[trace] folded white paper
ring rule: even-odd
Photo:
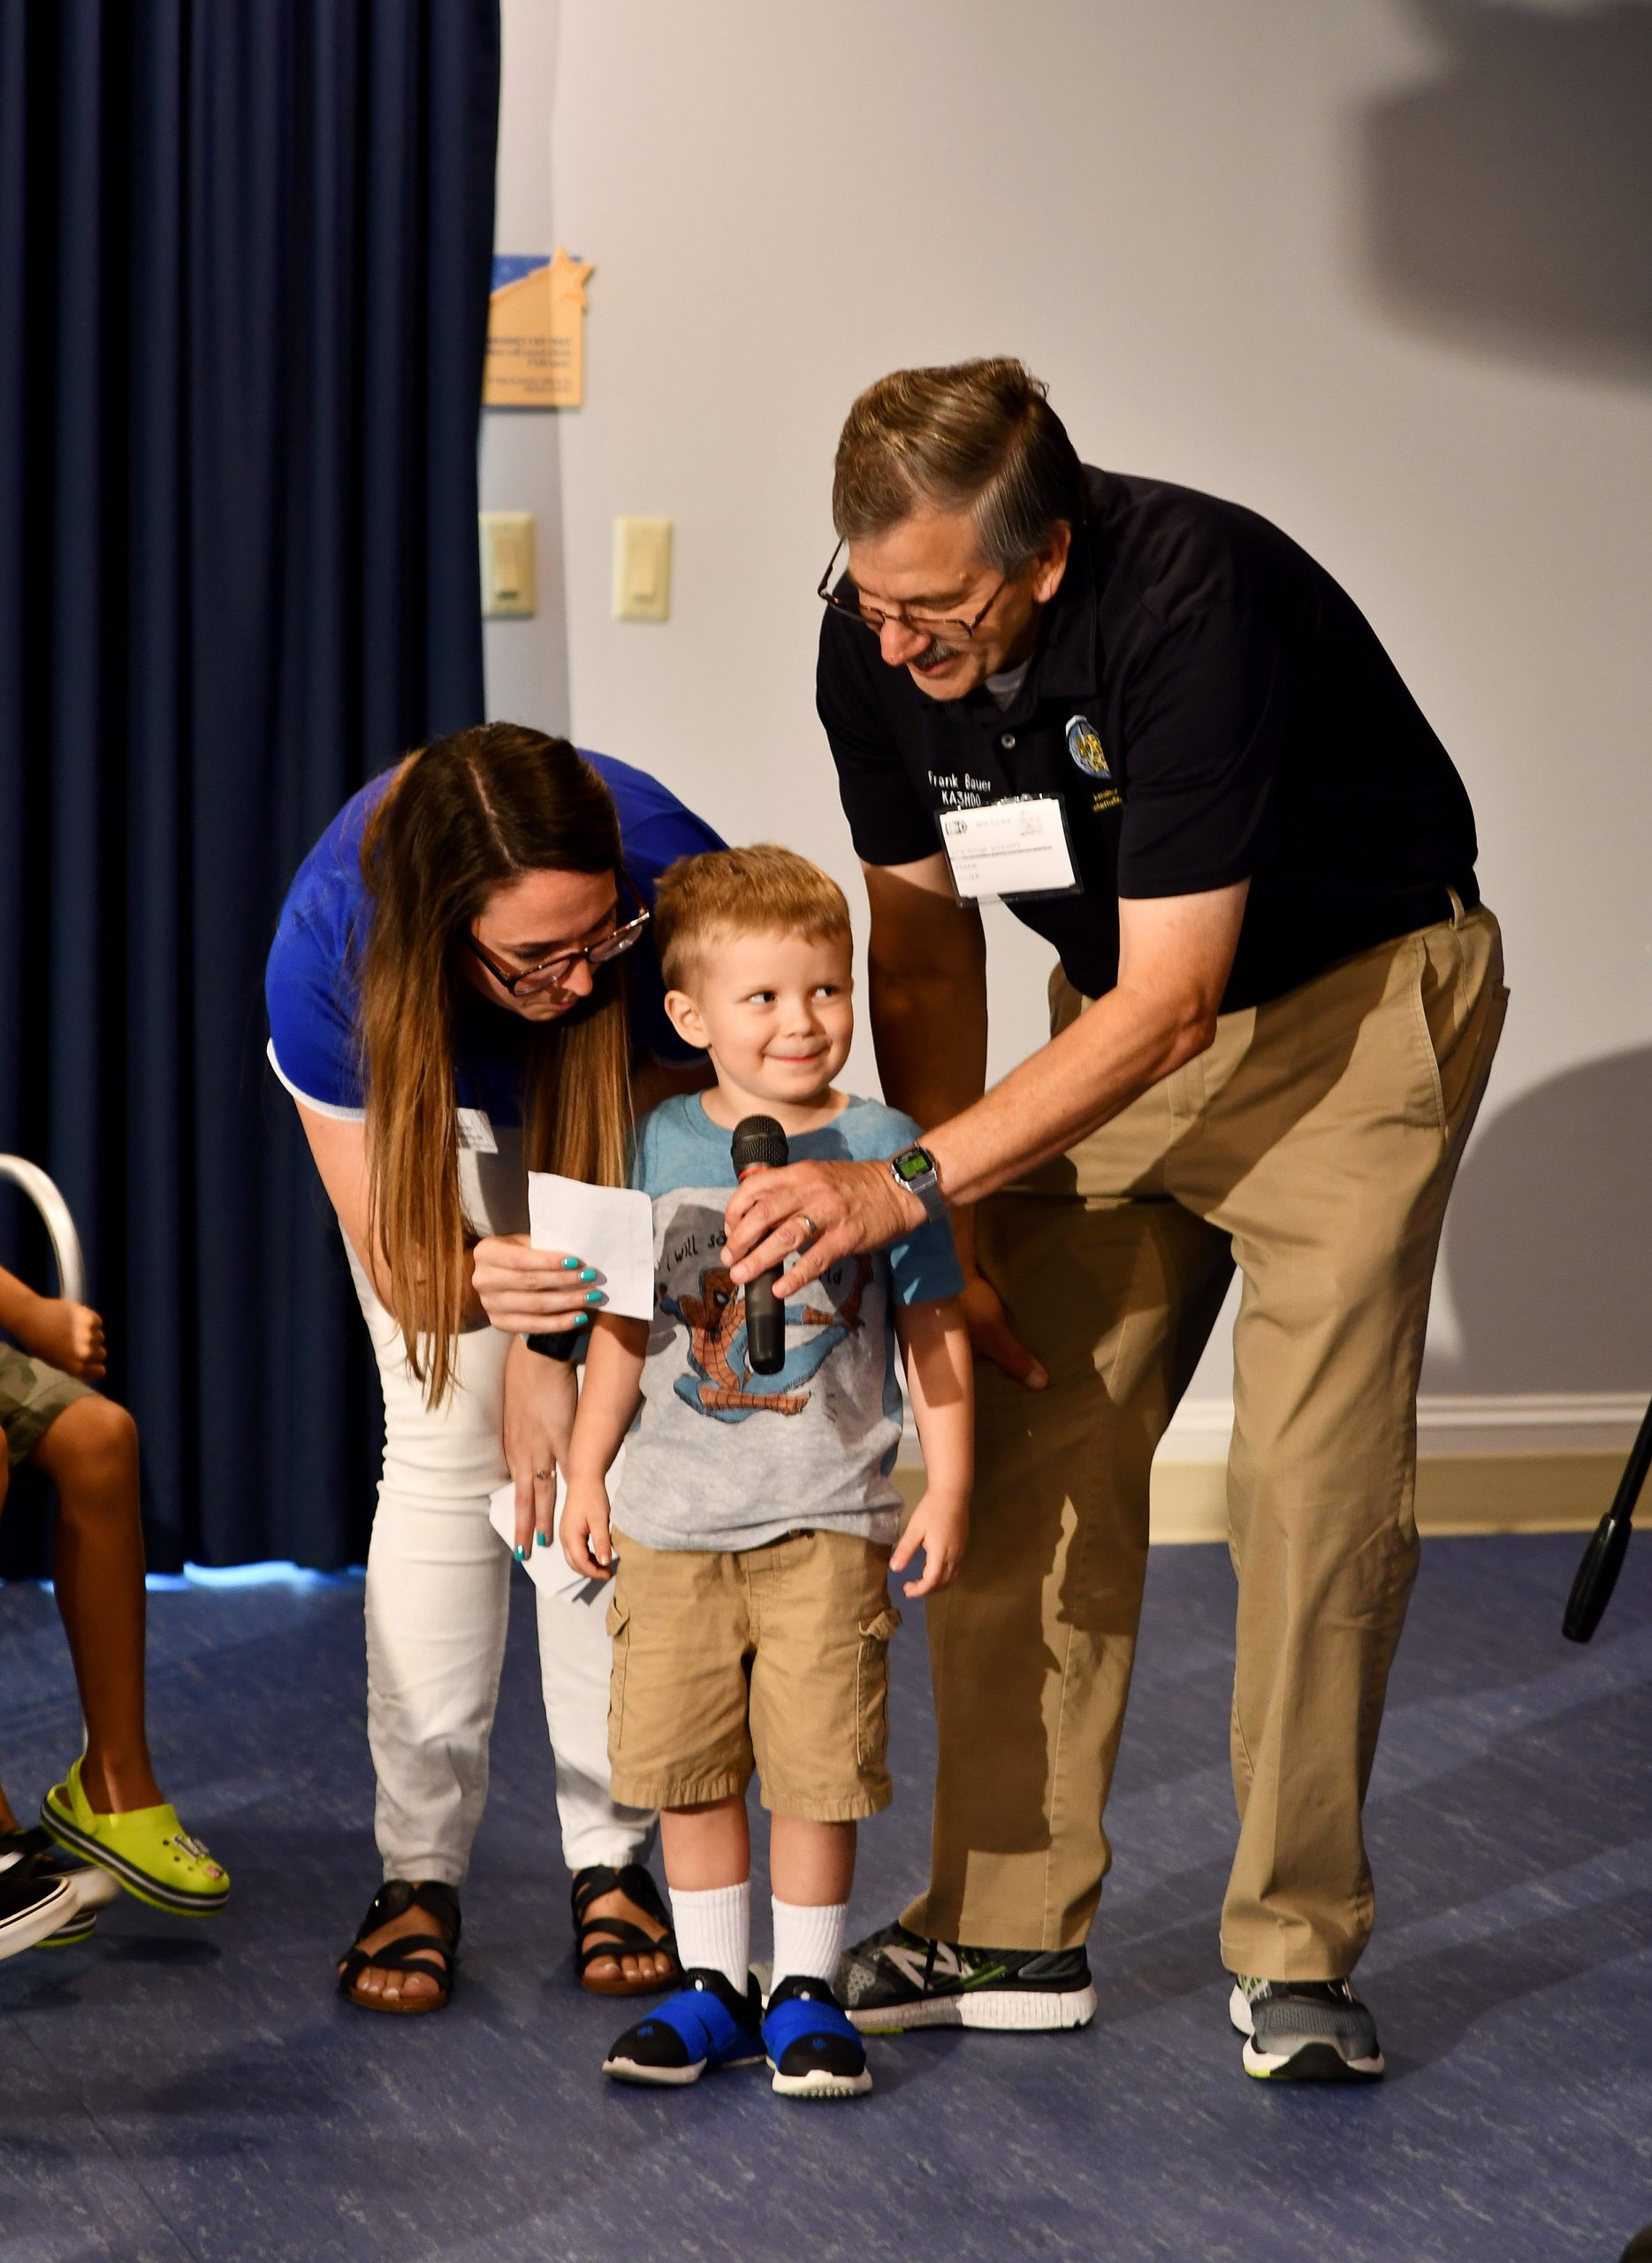
[[[650,1197],[638,1191],[596,1186],[552,1173],[529,1172],[530,1238],[534,1247],[576,1254],[598,1275],[597,1284],[605,1292],[605,1310],[637,1319],[652,1319],[654,1306],[653,1220]]]

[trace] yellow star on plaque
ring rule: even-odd
[[[569,301],[583,312],[589,304],[584,287],[586,280],[594,270],[594,263],[573,260],[563,247],[558,246],[548,271],[548,289],[552,304]]]

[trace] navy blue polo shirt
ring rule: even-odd
[[[1063,804],[1081,894],[1014,902],[1008,908],[1054,946],[1069,979],[1085,995],[1100,996],[1117,981],[1120,900],[1206,892],[1248,879],[1251,888],[1223,1010],[1255,1004],[1294,988],[1338,960],[1449,915],[1448,888],[1476,903],[1474,820],[1462,779],[1367,622],[1332,576],[1278,529],[1241,507],[1160,481],[1086,469],[1087,511],[1057,596],[1041,610],[1033,659],[1007,709],[980,688],[957,701],[932,700],[853,620],[828,612],[818,646],[818,699],[857,854],[873,866],[915,862],[939,852],[939,812],[1021,796],[1057,796]]]
[[[358,1119],[365,1114],[357,1032],[360,952],[373,911],[361,867],[362,840],[369,819],[388,787],[393,770],[371,780],[346,804],[300,867],[284,903],[266,970],[266,999],[270,1031],[269,1055],[277,1075],[295,1098],[323,1115]],[[585,752],[617,804],[625,870],[651,909],[658,878],[676,858],[724,847],[718,835],[649,773],[604,755]],[[527,1023],[462,985],[456,985],[455,1073],[457,1106],[485,1113],[491,1124],[520,1125]],[[677,1037],[664,1011],[664,986],[651,937],[647,932],[623,960],[634,1052],[677,1064],[703,1057]]]

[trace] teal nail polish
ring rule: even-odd
[[[573,1323],[575,1329],[582,1329],[590,1326],[590,1314],[582,1312],[575,1314]]]
[[[541,1531],[536,1536],[536,1545],[542,1549],[549,1546],[549,1536]]]
[[[564,1269],[579,1271],[582,1266],[582,1261],[575,1256],[569,1255],[563,1259],[562,1263]]]
[[[598,1290],[589,1292],[585,1300],[588,1305],[598,1306],[606,1303],[605,1293]]]
[[[515,1559],[520,1562],[525,1559],[525,1549],[520,1544],[516,1544],[514,1551]]]
[[[582,1282],[589,1282],[596,1280],[598,1276],[595,1269],[586,1268],[581,1270],[579,1277]]]

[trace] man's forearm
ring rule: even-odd
[[[1114,989],[986,1095],[944,1116],[923,1109],[924,1144],[934,1154],[942,1194],[955,1213],[1065,1150],[1214,1042],[1234,960],[1249,886],[1244,880],[1192,895],[1121,901],[1119,977]],[[750,1281],[772,1264],[783,1266],[780,1291],[789,1297],[845,1254],[895,1241],[922,1221],[925,1205],[881,1163],[808,1163],[759,1175],[729,1198],[726,1248],[737,1284]],[[970,1014],[962,963],[949,978],[956,993],[949,1012],[931,998],[917,1042],[917,1071],[891,1061],[898,1088],[918,1096],[944,1070],[937,1066],[952,1028],[971,1048],[971,1074],[976,1076],[986,1017]],[[914,985],[903,979],[902,1012],[886,1026],[884,1046],[913,1026]],[[983,1321],[978,1284],[966,1278],[966,1299],[978,1337]]]
[[[1168,1014],[1161,1002],[1122,987],[1115,989],[972,1105],[925,1132],[925,1142],[936,1159],[942,1189],[951,1205],[969,1205],[1072,1146],[1207,1046],[1214,1032],[1207,1019]]]
[[[879,1073],[886,1097],[922,1124],[942,1123],[959,1116],[981,1099],[986,1090],[987,1017],[984,970],[978,981],[920,980],[882,973],[874,964],[870,971],[872,1021]],[[974,1213],[962,1205],[954,1207],[952,1222],[959,1257],[967,1275],[975,1269]]]
[[[935,1124],[962,1114],[986,1092],[987,1018],[984,972],[978,980],[926,979],[879,969],[874,958],[869,971],[871,1019],[879,1075],[886,1098],[922,1124]]]

